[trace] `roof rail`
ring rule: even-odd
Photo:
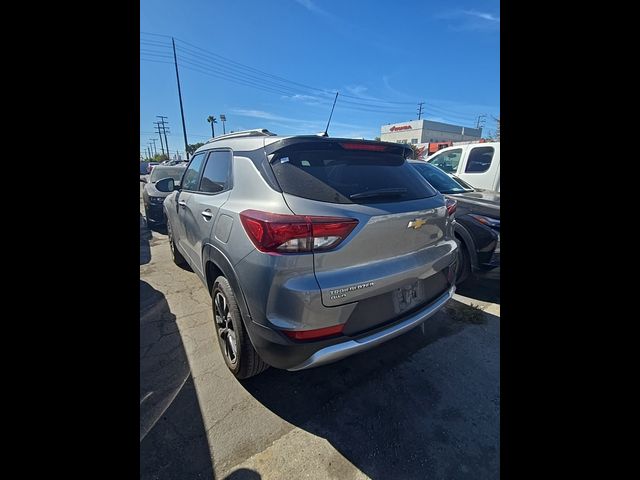
[[[224,139],[244,137],[259,136],[275,136],[276,134],[271,132],[264,128],[262,129],[258,129],[239,131],[223,135],[209,139],[206,143],[210,143],[219,140]]]

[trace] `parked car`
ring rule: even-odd
[[[179,189],[171,178],[157,182],[156,189],[170,193],[164,202],[170,248],[175,263],[195,272],[211,294],[217,335],[227,367],[239,379],[259,374],[270,365],[282,369],[299,370],[326,364],[378,345],[417,326],[443,307],[454,293],[458,247],[453,235],[451,204],[405,161],[412,151],[407,145],[381,142],[311,136],[276,136],[264,129],[223,135],[209,141],[194,153]]]
[[[441,150],[427,160],[431,164],[441,169],[449,174],[454,175],[476,188],[500,192],[500,142],[485,142],[462,145],[456,145]]]
[[[459,268],[456,283],[460,284],[469,277],[471,272],[486,272],[500,267],[500,192],[473,188],[461,179],[448,175],[443,171],[430,163],[411,159],[409,163],[434,187],[441,193],[448,197],[457,201],[457,206],[455,214],[454,233],[460,244],[460,253]]]
[[[159,165],[159,162],[149,162],[147,166],[147,173],[150,174],[151,174],[154,168]]]
[[[140,181],[144,183],[143,194],[142,193],[146,219],[148,224],[162,225],[166,224],[166,218],[163,209],[163,200],[167,197],[168,193],[160,191],[155,186],[160,179],[167,178],[172,178],[177,185],[179,185],[183,174],[186,169],[186,164],[181,166],[156,166],[150,175],[140,177]]]

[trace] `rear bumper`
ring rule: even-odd
[[[285,337],[281,332],[256,323],[251,321],[245,323],[252,342],[256,350],[265,362],[277,368],[293,371],[306,369],[334,362],[354,354],[367,350],[398,336],[420,325],[443,307],[452,296],[455,291],[455,286],[451,286],[446,291],[420,310],[411,313],[379,328],[359,335],[345,336],[313,342],[295,342]]]
[[[450,289],[424,308],[398,323],[377,332],[330,346],[323,348],[315,353],[306,360],[298,365],[288,368],[288,370],[293,371],[301,370],[323,365],[337,361],[357,353],[365,351],[394,338],[418,326],[438,311],[448,302],[455,292],[455,286],[452,286]]]

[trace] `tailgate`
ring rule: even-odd
[[[421,292],[420,282],[446,268],[454,259],[455,242],[446,232],[450,227],[442,197],[438,195],[427,199],[389,204],[340,206],[323,204],[323,213],[336,216],[356,218],[359,224],[344,242],[334,250],[314,253],[314,270],[322,295],[322,303],[328,307],[369,299],[384,294],[396,294],[405,287],[415,292],[414,301],[418,303],[429,295],[428,288]],[[313,214],[316,202],[284,194],[287,202],[294,213]],[[394,301],[389,297],[387,304]]]

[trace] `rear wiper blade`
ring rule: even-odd
[[[376,197],[393,196],[399,196],[403,194],[407,193],[407,188],[382,188],[384,189],[379,189],[367,191],[349,195],[349,199],[356,199]]]

